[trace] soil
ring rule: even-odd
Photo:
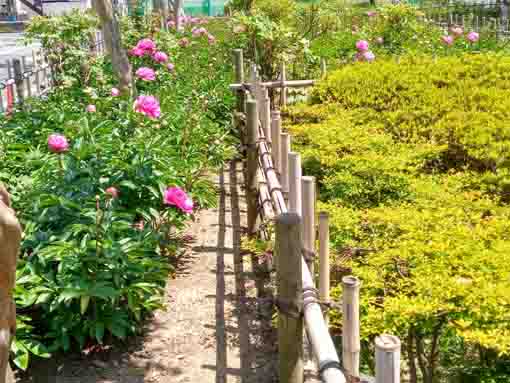
[[[252,267],[251,255],[241,254],[240,243],[246,218],[244,200],[240,186],[242,182],[242,163],[234,161],[216,177],[219,193],[218,208],[199,212],[196,221],[189,227],[189,233],[194,239],[184,255],[180,257],[176,278],[169,280],[165,294],[166,311],[160,310],[147,322],[142,335],[134,338],[124,344],[113,345],[98,353],[91,355],[61,355],[49,360],[38,360],[25,375],[16,378],[19,383],[72,383],[76,382],[87,383],[136,383],[143,382],[176,383],[180,382],[205,383],[269,383],[277,381],[276,333],[271,324],[273,306],[263,295],[272,289],[268,287],[267,274],[261,273],[258,267]]]

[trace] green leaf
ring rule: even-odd
[[[89,305],[90,300],[90,296],[86,295],[82,295],[81,297],[80,304],[80,309],[82,316],[86,312]]]

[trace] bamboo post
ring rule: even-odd
[[[303,383],[303,319],[301,315],[302,301],[302,265],[300,244],[301,238],[300,217],[294,213],[283,213],[276,218],[276,252],[279,259],[277,271],[277,287],[280,312],[278,316],[278,341],[279,363],[279,381],[287,383]]]
[[[261,125],[263,129],[266,140],[270,143],[272,142],[271,129],[271,109],[270,100],[267,87],[261,87],[261,108],[260,113],[261,121]]]
[[[360,282],[357,277],[347,276],[342,279],[343,289],[343,328],[342,332],[343,364],[348,374],[354,377],[359,377],[360,351],[360,335],[359,312],[359,294]]]
[[[301,181],[302,175],[301,162],[301,158],[298,153],[290,152],[288,157],[289,173],[289,212],[293,212],[302,215],[302,185]]]
[[[316,226],[315,225],[315,205],[316,201],[315,190],[315,178],[310,176],[302,176],[302,206],[303,228],[303,245],[304,251],[307,257],[306,258],[307,264],[313,280],[314,278],[314,267],[315,245]]]
[[[287,81],[286,74],[286,66],[285,62],[282,62],[281,67],[281,83],[280,104],[282,108],[286,106],[287,104],[287,93],[285,83]]]
[[[19,103],[23,103],[25,94],[24,87],[24,82],[22,66],[21,60],[14,58],[13,61],[14,76],[16,87],[18,99]]]
[[[327,63],[325,58],[321,58],[320,63],[321,78],[325,78],[327,73]]]
[[[281,174],[281,140],[281,115],[279,110],[275,110],[271,112],[271,144],[272,142],[271,150],[273,158],[273,164],[277,174]]]
[[[243,49],[236,49],[233,51],[234,57],[235,81],[237,83],[244,84],[244,66]],[[243,101],[244,91],[242,90],[237,92],[238,107],[238,111],[243,112]]]
[[[290,150],[290,135],[287,133],[281,133],[280,138],[280,144],[281,142],[280,151],[280,177],[282,192],[287,200],[288,199],[289,187],[289,173],[288,158]]]
[[[27,96],[27,97],[31,97],[32,96],[31,83],[31,75],[27,75],[25,79],[26,84]],[[23,73],[28,72],[28,68],[27,63],[26,56],[22,56],[22,71],[25,72]]]
[[[375,339],[376,359],[376,383],[400,383],[400,361],[401,343],[398,337],[391,335],[381,335]]]
[[[258,207],[257,201],[258,199],[257,180],[258,158],[257,142],[259,137],[258,130],[258,108],[256,100],[249,100],[247,103],[247,162],[246,185],[247,208],[248,222],[248,235],[253,238],[256,234],[258,229],[257,225]]]
[[[319,230],[318,228],[319,235],[319,296],[321,301],[326,302],[330,302],[330,275],[329,252],[329,214],[326,212],[319,212]],[[324,314],[326,325],[329,322],[327,312]]]

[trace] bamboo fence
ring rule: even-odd
[[[246,151],[246,187],[248,222],[248,236],[258,235],[260,221],[274,221],[276,226],[275,245],[275,266],[277,273],[277,292],[276,305],[279,311],[278,331],[279,361],[279,382],[284,383],[302,383],[304,378],[303,363],[303,331],[305,330],[322,381],[326,383],[338,383],[360,381],[360,352],[359,293],[361,282],[354,276],[343,277],[343,288],[342,309],[343,313],[342,364],[328,329],[327,309],[330,305],[329,217],[327,212],[316,212],[316,183],[314,177],[302,176],[300,154],[291,151],[291,135],[282,131],[280,111],[276,107],[285,107],[287,101],[287,89],[309,87],[315,84],[314,80],[291,81],[286,79],[284,64],[281,79],[277,81],[261,81],[256,66],[251,65],[249,80],[245,82],[245,67],[242,50],[234,50],[235,83],[230,88],[239,96],[235,116],[242,143]],[[376,383],[400,383],[400,340],[393,335],[381,335],[375,340],[376,358]],[[316,275],[315,271],[316,217],[318,217],[318,290],[315,283]],[[279,105],[272,103],[268,96],[268,88],[280,89]],[[324,62],[321,66],[321,75],[325,77],[326,67]]]

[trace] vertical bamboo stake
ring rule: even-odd
[[[267,87],[262,87],[261,90],[261,124],[267,141],[270,143],[272,142],[271,129],[271,109],[270,100]]]
[[[301,216],[302,212],[302,184],[301,177],[302,179],[301,158],[298,153],[290,152],[288,157],[289,173],[289,212],[296,213]]]
[[[400,383],[400,361],[401,343],[398,337],[391,335],[381,335],[375,339],[376,357],[376,383]]]
[[[310,176],[302,176],[302,201],[303,233],[303,247],[305,252],[309,257],[306,262],[313,280],[314,278],[314,261],[313,257],[315,253],[315,236],[316,232],[315,217],[315,205],[316,201],[315,178]]]
[[[278,300],[282,309],[278,316],[278,341],[279,363],[279,381],[287,383],[303,383],[303,318],[300,314],[302,303],[302,267],[300,243],[301,237],[300,217],[294,213],[286,213],[276,217],[276,253],[278,258],[277,281]]]
[[[347,276],[342,279],[343,289],[343,332],[342,330],[343,364],[349,375],[355,377],[359,377],[360,351],[360,335],[359,312],[359,295],[360,281],[355,277],[351,276]]]
[[[258,184],[257,180],[258,158],[257,142],[259,138],[258,129],[258,110],[257,101],[253,100],[249,100],[247,103],[247,169],[246,186],[248,229],[248,235],[253,238],[256,234],[258,229],[257,224],[258,208],[258,192],[257,188]]]
[[[320,212],[319,215],[319,276],[319,296],[321,301],[325,302],[329,302],[330,298],[330,275],[329,252],[329,214],[326,212]],[[324,318],[327,325],[328,323],[328,315],[325,311]]]
[[[286,106],[287,104],[287,93],[285,85],[286,81],[287,81],[286,76],[286,66],[285,62],[282,62],[281,67],[281,91],[280,95],[281,99],[280,100],[280,104],[282,108]]]
[[[234,57],[235,83],[242,84],[244,83],[244,66],[243,49],[236,49],[233,51]],[[237,92],[238,107],[238,111],[242,112],[244,91],[241,90]]]
[[[18,102],[23,103],[25,95],[24,88],[24,83],[22,65],[21,61],[19,59],[15,58],[13,61],[14,76],[16,87],[18,99]]]
[[[0,89],[0,112],[3,113],[4,111],[4,103],[2,93],[3,93],[3,89]]]
[[[275,110],[271,112],[271,144],[272,142],[271,150],[273,159],[273,163],[275,170],[277,174],[281,174],[281,152],[280,154],[281,146],[280,142],[281,136],[281,116],[279,110]]]
[[[321,58],[320,62],[321,78],[325,78],[327,74],[327,63],[325,58]]]
[[[290,135],[287,133],[281,133],[280,138],[281,143],[280,158],[280,177],[282,192],[287,200],[288,199],[289,187],[289,173],[288,158],[290,150]]]
[[[31,97],[32,96],[31,85],[31,79],[30,81],[31,75],[30,75],[26,77],[25,81],[26,83],[27,97]],[[22,70],[23,72],[27,72],[27,64],[26,57],[24,56],[22,56]]]

